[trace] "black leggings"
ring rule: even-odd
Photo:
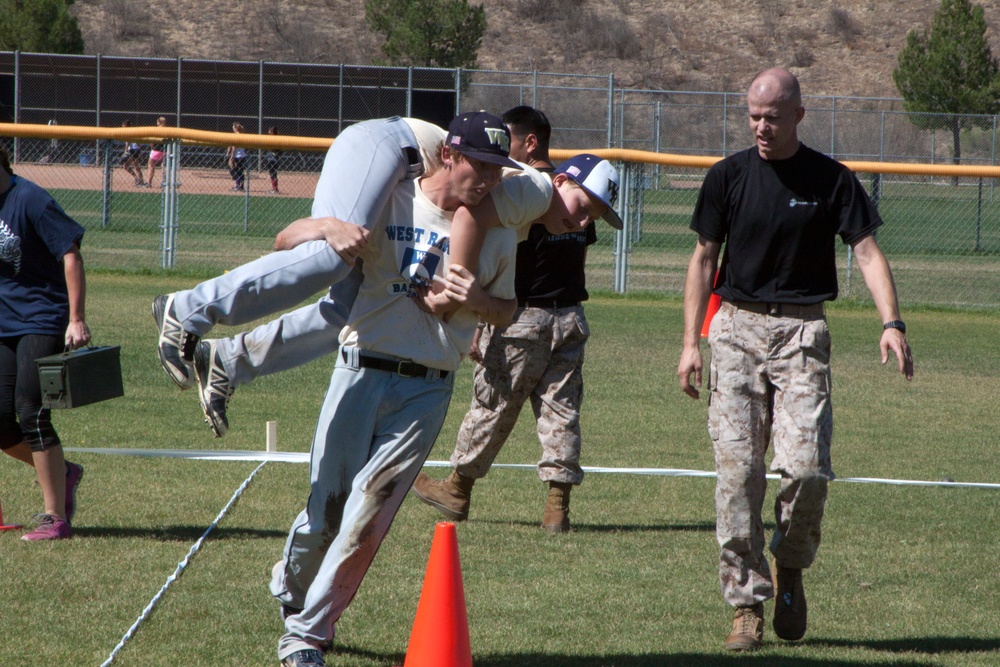
[[[230,168],[230,174],[237,187],[244,187],[246,157],[241,157],[239,158],[233,158],[234,166]]]
[[[59,353],[64,350],[64,337],[59,335],[30,334],[16,337],[0,337],[0,449],[8,449],[25,440],[33,451],[42,451],[60,445],[60,440],[52,425],[50,410],[42,407],[41,390],[38,371],[35,359]]]

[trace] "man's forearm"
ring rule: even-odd
[[[870,293],[883,322],[887,322],[900,319],[897,293],[889,264],[873,237],[867,237],[854,246],[855,255]]]
[[[488,294],[480,308],[476,309],[477,314],[481,320],[494,326],[502,327],[508,325],[512,321],[514,313],[517,307],[517,298],[503,299]]]

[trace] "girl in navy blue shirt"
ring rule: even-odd
[[[85,276],[79,247],[85,230],[67,215],[46,191],[30,181],[13,175],[6,152],[0,147],[0,449],[12,457],[35,467],[44,500],[44,513],[38,515],[39,526],[21,538],[28,541],[71,538],[70,522],[75,508],[75,492],[83,473],[83,466],[65,461],[60,440],[52,425],[50,411],[42,407],[40,385],[35,359],[86,345],[91,337],[85,321]]]

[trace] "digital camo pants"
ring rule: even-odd
[[[774,596],[769,566],[764,555],[763,503],[766,489],[765,453],[771,442],[774,450],[771,470],[782,476],[775,504],[776,530],[769,548],[784,567],[803,568],[811,566],[821,539],[821,525],[829,481],[834,478],[830,455],[832,426],[829,328],[824,317],[783,317],[751,312],[725,302],[711,323],[709,338],[712,353],[710,375],[709,433],[713,442],[717,474],[716,498],[717,538],[721,549],[719,574],[723,597],[732,606],[749,606]]]
[[[544,481],[580,484],[584,475],[579,463],[581,446],[580,412],[583,396],[583,374],[584,350],[589,330],[582,306],[555,309],[527,308],[518,310],[512,323],[504,328],[487,327],[480,346],[485,360],[475,368],[473,396],[469,410],[461,425],[451,463],[460,474],[474,478],[484,477],[513,429],[524,402],[530,399],[543,452],[538,467],[539,477]]]

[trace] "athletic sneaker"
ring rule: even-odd
[[[84,469],[81,465],[66,461],[65,507],[65,511],[67,518],[67,522],[71,523],[76,509],[76,494],[77,488],[84,474]]]
[[[195,372],[199,390],[199,400],[207,422],[211,427],[215,437],[223,437],[228,431],[227,407],[234,390],[218,354],[216,340],[205,340],[196,345],[194,355]]]
[[[161,365],[170,378],[183,390],[192,387],[195,383],[193,357],[194,350],[199,340],[199,336],[185,331],[176,316],[174,305],[174,294],[156,296],[152,304],[152,313],[160,332],[158,343],[158,354]]]
[[[324,660],[323,655],[319,650],[313,649],[299,650],[281,660],[281,667],[325,667],[326,664]]]
[[[39,514],[32,518],[38,522],[38,526],[32,531],[22,536],[21,539],[25,541],[35,541],[68,539],[72,537],[72,530],[68,522],[55,515],[47,514]]]

